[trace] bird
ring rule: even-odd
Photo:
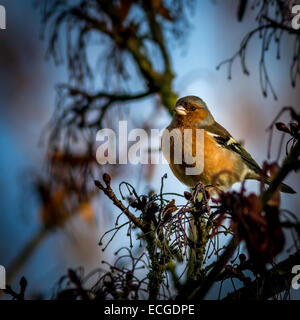
[[[171,170],[178,180],[189,187],[193,188],[200,182],[204,185],[212,188],[226,191],[235,183],[249,179],[261,181],[262,178],[265,184],[269,184],[271,179],[267,175],[263,175],[262,169],[258,164],[246,150],[241,143],[234,139],[228,131],[214,119],[205,102],[200,98],[196,96],[186,96],[177,100],[172,121],[162,134],[162,150],[163,154],[168,161]],[[190,163],[186,163],[183,154],[181,163],[175,162],[176,144],[177,143],[182,143],[182,150],[187,150],[187,154],[194,157],[196,163],[198,157],[202,157],[203,161],[203,170],[198,174],[187,174],[186,168],[193,167]],[[175,130],[183,136],[186,129],[191,129],[192,134],[191,139],[186,142],[184,138],[178,142],[170,133]],[[199,148],[197,141],[196,129],[203,129],[203,137],[201,141],[203,144],[203,153],[197,156],[196,147]],[[280,186],[280,191],[286,193],[296,193],[293,189],[282,182]],[[169,146],[169,151],[164,147],[166,139],[170,139]]]

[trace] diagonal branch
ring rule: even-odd
[[[281,262],[268,271],[264,276],[262,282],[262,278],[258,278],[248,285],[247,286],[228,294],[223,300],[246,300],[257,299],[257,292],[260,292],[260,299],[265,300],[269,299],[276,295],[277,295],[286,290],[290,290],[291,282],[294,276],[291,272],[293,265],[300,265],[300,251],[297,251],[295,254],[291,255],[285,260]]]
[[[113,202],[113,204],[119,208],[135,226],[139,228],[145,233],[148,231],[145,224],[138,218],[127,209],[119,199],[118,199],[110,186],[110,183],[106,183],[106,188],[100,181],[96,180],[95,179],[95,184],[99,189],[103,191],[108,198]]]

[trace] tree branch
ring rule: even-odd
[[[132,94],[125,94],[127,93],[122,94],[105,92],[106,91],[100,91],[94,94],[92,94],[88,92],[75,87],[71,87],[71,86],[65,84],[60,84],[59,88],[66,89],[69,91],[70,96],[80,95],[85,97],[90,101],[102,98],[106,98],[110,100],[111,104],[112,102],[123,101],[128,101],[140,99],[145,97],[154,93],[154,91],[149,90],[144,92]]]
[[[96,180],[95,179],[95,184],[99,189],[103,191],[108,198],[112,201],[114,205],[118,207],[136,227],[140,228],[143,232],[147,232],[148,230],[145,224],[133,214],[124,206],[122,202],[118,199],[113,191],[110,186],[110,183],[106,183],[106,188],[100,181]]]
[[[42,227],[36,234],[29,242],[17,257],[10,265],[7,269],[7,282],[10,283],[14,278],[20,270],[24,264],[28,261],[28,259],[31,255],[36,249],[43,241],[48,235],[51,230],[50,228]]]
[[[257,299],[257,292],[261,292],[260,293],[259,299],[266,300],[284,291],[290,289],[292,279],[294,275],[291,272],[292,267],[295,265],[300,265],[300,250],[295,253],[296,254],[291,255],[285,260],[279,263],[271,269],[267,271],[263,278],[258,278],[249,285],[227,295],[223,300],[250,300]]]
[[[298,35],[298,36],[300,35],[300,31],[289,27],[270,18],[264,15],[264,16],[261,17],[263,18],[270,23],[273,28],[280,29],[286,31],[291,34]]]
[[[190,299],[202,299],[205,297],[209,290],[211,288],[217,277],[224,267],[233,254],[237,247],[239,243],[239,241],[235,238],[237,237],[233,237],[220,257],[216,262],[216,263],[211,271],[205,278],[199,287],[193,291],[193,293],[187,298]]]

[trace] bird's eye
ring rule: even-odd
[[[196,107],[195,106],[191,106],[191,111],[195,111],[196,109]]]

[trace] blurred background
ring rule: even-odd
[[[107,200],[94,190],[86,197],[73,201],[75,214],[65,219],[62,225],[46,231],[43,227],[52,223],[47,215],[49,211],[60,206],[62,195],[72,191],[61,189],[49,192],[52,183],[44,172],[50,172],[46,160],[49,160],[48,143],[49,133],[46,128],[56,109],[58,83],[69,83],[67,59],[58,65],[47,55],[48,41],[42,39],[41,9],[34,7],[33,1],[1,0],[0,4],[6,8],[7,30],[0,30],[0,144],[1,148],[0,167],[0,262],[11,274],[10,283],[15,286],[23,274],[28,281],[28,298],[50,298],[57,282],[66,272],[67,268],[83,267],[86,273],[101,266],[101,260],[114,261],[113,252],[118,248],[125,234],[115,238],[108,250],[103,252],[98,244],[101,235],[114,224],[114,220],[118,213]],[[271,93],[264,98],[259,83],[259,62],[261,51],[260,41],[256,35],[250,43],[247,55],[247,66],[250,71],[250,76],[243,75],[239,60],[233,64],[232,79],[228,80],[227,65],[217,71],[216,66],[222,61],[232,56],[237,51],[244,36],[255,27],[255,12],[249,8],[241,24],[236,18],[237,4],[236,0],[216,1],[195,1],[193,8],[187,14],[186,36],[178,42],[166,40],[173,69],[175,73],[174,88],[179,96],[198,95],[206,102],[217,121],[230,131],[235,138],[244,142],[246,148],[261,165],[267,157],[268,133],[266,129],[284,105],[299,107],[300,90],[299,83],[293,89],[290,83],[290,58],[294,47],[290,37],[283,37],[281,43],[281,60],[276,59],[276,47],[272,43],[267,54],[267,64],[272,83],[278,99],[274,99]],[[166,192],[183,193],[187,188],[174,177],[167,165],[143,166],[124,165],[104,169],[94,163],[94,171],[87,177],[92,181],[106,171],[110,173],[115,187],[123,180],[130,182],[140,192],[159,189],[162,175],[169,174],[164,187]],[[106,127],[114,127],[117,120],[130,118],[132,127],[163,128],[169,124],[171,118],[166,109],[159,106],[156,97],[150,96],[140,101],[127,102],[115,117],[118,104],[106,114]],[[106,43],[92,38],[87,52],[95,68],[101,68],[96,61],[98,53],[106,50]],[[300,197],[282,194],[282,207],[294,212],[299,218]],[[281,134],[276,134],[273,139],[272,160],[276,159]],[[298,191],[300,185],[299,179],[290,175],[286,182]],[[130,79],[130,87],[139,88],[141,79],[135,76]],[[258,182],[247,182],[248,191],[258,192]],[[54,174],[61,176],[69,174],[60,167]],[[62,54],[67,41],[62,32]],[[45,205],[47,197],[54,199],[50,207]],[[79,156],[74,161],[70,166],[76,166],[76,161],[80,161]],[[95,87],[100,79],[95,78]],[[45,38],[50,31],[46,29]],[[129,71],[135,72],[130,65]],[[215,297],[213,291],[210,297]],[[14,270],[9,269],[13,264]]]

